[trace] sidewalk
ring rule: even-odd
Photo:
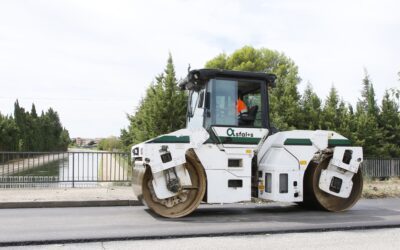
[[[29,189],[0,189],[0,208],[23,208],[46,207],[67,207],[90,206],[118,206],[141,205],[141,204],[137,199],[133,192],[132,187],[105,187],[103,188],[57,188],[49,189],[45,188]]]

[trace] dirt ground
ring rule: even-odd
[[[400,197],[400,178],[391,178],[387,180],[372,179],[364,178],[364,184],[362,197],[365,198],[371,199],[376,198]]]

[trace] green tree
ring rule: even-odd
[[[307,129],[312,130],[321,129],[321,122],[320,117],[322,113],[321,106],[321,100],[314,91],[310,83],[309,82],[300,101],[301,116],[299,125],[298,129]]]
[[[362,109],[358,105],[355,117],[356,117],[356,132],[353,141],[355,145],[363,146],[364,156],[379,156],[379,151],[380,145],[379,138],[380,130],[377,121],[366,113],[362,111]]]
[[[60,140],[61,134],[63,130],[58,114],[58,113],[51,108],[48,109],[48,110],[41,119],[42,119],[42,134],[47,134],[47,135],[44,139],[45,144],[44,142],[45,147],[44,150],[59,150],[61,149]]]
[[[321,128],[325,130],[330,130],[338,132],[347,137],[352,137],[352,132],[351,128],[352,124],[352,106],[346,105],[344,101],[339,98],[338,92],[335,87],[332,86],[323,108],[322,113],[319,119],[320,120]]]
[[[44,147],[43,142],[43,138],[45,136],[41,134],[41,123],[40,118],[37,114],[36,108],[34,104],[32,104],[30,115],[30,129],[31,131],[30,136],[32,139],[32,144],[31,142],[30,150],[35,151],[42,151]]]
[[[101,150],[105,150],[109,151],[120,150],[122,147],[122,143],[119,138],[115,137],[116,136],[112,136],[107,138],[101,139],[98,145],[98,149]]]
[[[181,128],[185,127],[186,119],[186,113],[187,107],[186,103],[187,101],[187,97],[185,93],[178,88],[177,83],[176,75],[171,54],[170,54],[168,59],[166,68],[164,72],[165,76],[162,82],[163,84],[163,91],[161,91],[162,103],[163,110],[159,114],[163,116],[162,122],[165,123],[164,127],[162,128],[165,132],[165,133],[174,131]]]
[[[146,95],[140,102],[134,115],[127,115],[130,123],[127,129],[121,130],[121,140],[126,147],[144,141],[162,134],[169,133],[184,127],[186,116],[186,100],[187,98],[185,92],[180,91],[177,85],[176,75],[171,54],[169,56],[166,67],[163,73],[156,76],[155,80],[146,91]]]
[[[325,102],[323,109],[323,114],[321,118],[322,128],[322,129],[329,130],[336,130],[338,121],[337,120],[338,113],[339,99],[338,93],[335,87],[333,85],[330,90],[329,94]]]
[[[379,110],[376,99],[375,94],[374,88],[369,75],[366,69],[364,71],[364,77],[362,81],[363,88],[361,94],[361,98],[359,102],[361,106],[368,114],[368,115],[372,116],[376,118],[378,117]]]
[[[130,151],[130,148],[134,143],[132,127],[133,126],[129,125],[128,128],[125,128],[121,129],[120,140],[122,145],[121,147],[123,151]],[[130,115],[127,115],[128,120],[131,122],[130,117]]]
[[[14,120],[10,117],[6,116],[3,116],[0,112],[0,151],[14,151],[18,150],[18,133],[19,133],[17,125],[16,125]]]
[[[300,95],[297,88],[301,78],[298,75],[298,68],[292,60],[282,53],[264,48],[256,49],[250,46],[245,46],[237,50],[230,55],[223,53],[218,55],[206,63],[206,68],[213,68],[234,70],[255,71],[273,73],[277,75],[277,87],[271,91],[270,100],[270,116],[273,124],[280,129],[284,130],[296,128],[301,126],[300,117]]]
[[[400,118],[399,107],[395,101],[390,96],[388,91],[386,91],[382,100],[381,108],[381,112],[379,116],[379,124],[382,129],[382,139],[384,143],[380,149],[380,156],[387,157],[396,157],[400,156]]]
[[[354,138],[353,137],[353,129],[354,118],[353,109],[351,105],[349,103],[347,106],[343,100],[341,100],[338,107],[337,114],[337,124],[336,131],[346,137],[350,139]]]
[[[38,145],[36,140],[37,134],[34,132],[37,132],[36,124],[37,122],[36,120],[37,116],[36,111],[34,105],[32,108],[33,115],[27,111],[22,107],[20,107],[18,100],[14,103],[14,119],[17,126],[19,132],[17,136],[18,142],[18,151],[36,151]]]
[[[391,95],[397,100],[397,105],[400,105],[400,86],[396,88],[391,88],[390,91],[391,91]],[[399,77],[398,81],[400,82],[400,72],[398,72],[398,77]]]
[[[379,110],[377,104],[374,90],[373,85],[368,74],[365,69],[365,74],[362,82],[363,88],[361,94],[361,99],[358,100],[356,112],[354,117],[356,123],[354,136],[353,136],[355,144],[358,145],[363,146],[365,156],[379,156],[382,152],[381,147],[385,143],[382,139],[383,132],[378,122]]]
[[[58,150],[65,151],[69,150],[68,149],[68,145],[72,142],[71,141],[68,130],[67,131],[64,127],[59,137],[59,143]]]
[[[26,123],[26,114],[24,108],[20,107],[18,100],[14,103],[14,119],[15,123],[18,128],[18,134],[16,135],[17,145],[17,150],[20,151],[28,151],[28,149],[26,143],[26,137],[27,139],[26,130],[27,132]]]
[[[37,115],[36,107],[33,103],[30,112],[25,110],[25,109],[19,105],[18,99],[14,104],[14,109],[13,116],[2,116],[0,113],[0,150],[25,151],[45,151],[66,150],[70,140],[68,131],[62,127],[58,114],[51,108],[45,113],[42,112],[41,116]]]

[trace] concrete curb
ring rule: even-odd
[[[89,200],[87,201],[39,201],[17,202],[4,202],[0,203],[0,209],[23,208],[47,208],[68,207],[88,207],[111,206],[139,206],[144,205],[140,201],[136,200]]]

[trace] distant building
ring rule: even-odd
[[[74,140],[76,144],[78,147],[97,147],[98,144],[102,138],[87,138],[75,137],[77,138],[72,138],[73,142]]]

